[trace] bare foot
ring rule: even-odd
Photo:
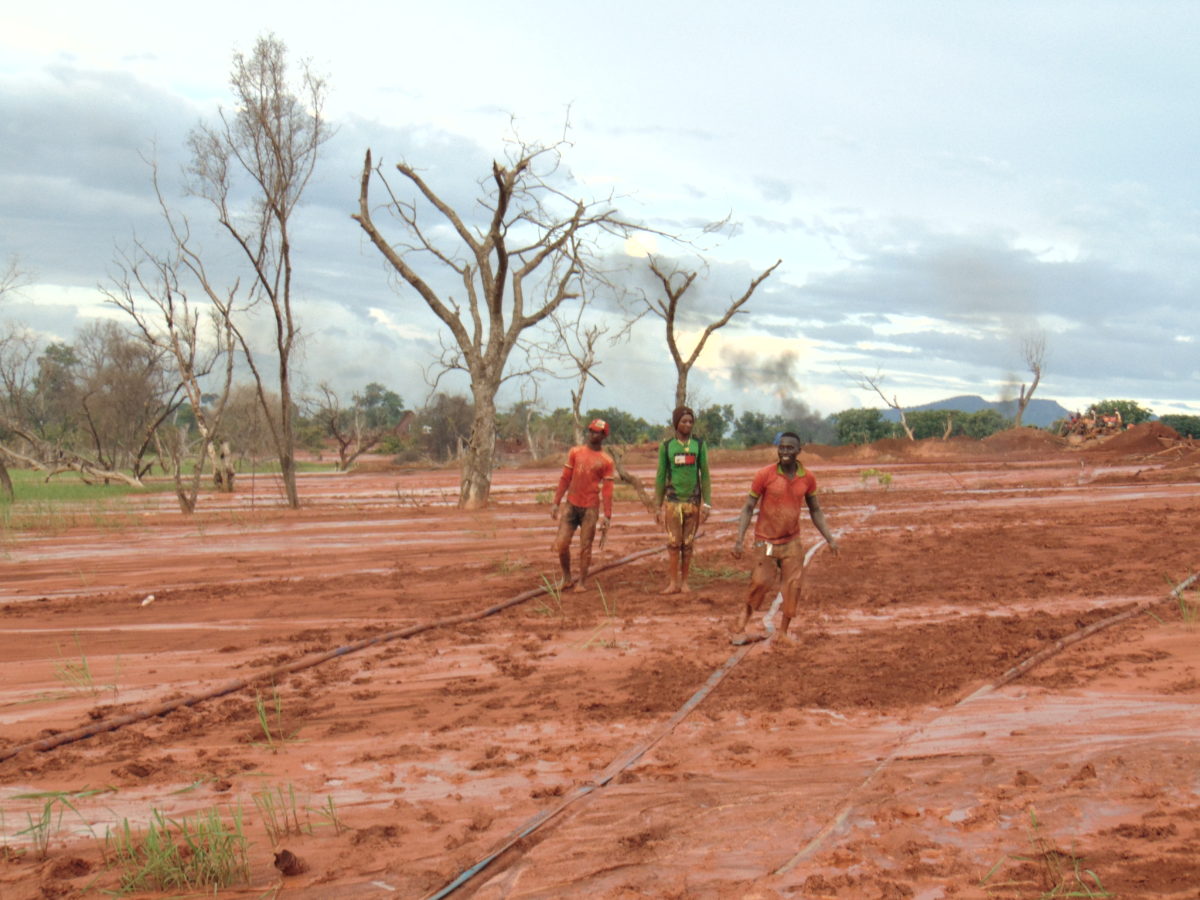
[[[671,584],[659,592],[661,596],[662,595],[669,595],[682,592],[678,586]]]
[[[781,634],[777,632],[768,640],[768,649],[794,648],[800,646],[800,640],[798,636],[786,632]]]
[[[586,592],[588,588],[586,584],[582,581],[575,583],[571,589],[574,592],[579,593]]]
[[[691,594],[691,589],[686,583],[680,586],[677,592],[683,594]]]

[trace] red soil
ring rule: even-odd
[[[52,534],[8,538],[0,594],[0,758],[0,900],[95,895],[118,884],[98,838],[124,820],[141,828],[156,810],[174,818],[241,807],[249,845],[250,883],[221,895],[321,898],[430,895],[491,853],[515,830],[579,792],[579,799],[484,868],[452,897],[1033,897],[1093,875],[1115,897],[1195,898],[1200,878],[1200,644],[1168,587],[1196,570],[1197,466],[1169,466],[1195,450],[1163,453],[1165,436],[1143,426],[1086,453],[1031,432],[1007,433],[980,443],[946,442],[806,450],[843,552],[813,557],[796,646],[754,645],[673,729],[669,720],[733,654],[726,632],[745,590],[744,566],[729,557],[734,518],[755,469],[773,455],[714,452],[715,514],[701,537],[689,596],[662,596],[664,557],[655,553],[600,573],[591,592],[537,597],[487,617],[402,636],[403,628],[484,610],[553,576],[549,507],[536,500],[558,477],[554,466],[497,472],[493,508],[478,515],[457,511],[454,472],[381,472],[303,478],[301,511],[281,510],[276,486],[263,479],[231,498],[204,498],[200,514],[185,519],[162,497],[133,499]],[[217,697],[47,750],[11,751],[35,741],[234,680],[248,683]],[[625,489],[618,501],[606,562],[662,546],[654,522]],[[295,808],[298,823],[273,837],[261,802],[267,794]],[[56,804],[44,854],[31,838],[51,791],[74,792]],[[600,788],[575,791],[657,735],[662,738]],[[277,669],[358,642],[363,648],[284,675]],[[265,698],[273,746],[260,725],[255,697]],[[635,453],[627,464],[648,478],[651,456]],[[1002,685],[1005,674],[1046,650],[1045,658]],[[320,812],[331,799],[341,828]]]

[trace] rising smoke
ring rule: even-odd
[[[829,428],[823,417],[797,396],[804,390],[794,371],[798,356],[792,351],[785,351],[773,358],[728,348],[722,352],[722,359],[728,365],[731,379],[737,389],[757,391],[773,396],[778,400],[781,419],[785,429],[797,431],[805,441],[822,441],[827,439]]]

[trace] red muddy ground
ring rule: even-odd
[[[577,798],[450,895],[480,898],[787,897],[894,898],[1083,896],[1081,886],[1117,897],[1200,898],[1200,634],[1167,590],[1197,570],[1198,451],[1144,425],[1097,448],[1069,448],[1033,433],[1003,433],[983,443],[898,442],[806,453],[843,552],[813,556],[796,647],[753,646],[732,665],[727,629],[746,584],[729,552],[734,519],[754,469],[773,458],[771,451],[714,457],[716,514],[700,540],[690,596],[662,597],[664,557],[657,552],[601,572],[591,592],[531,599],[490,616],[405,635],[404,628],[482,611],[538,585],[554,571],[547,500],[556,467],[498,471],[492,509],[479,515],[454,510],[455,472],[374,471],[302,478],[303,511],[281,510],[276,486],[265,479],[184,519],[165,497],[131,499],[49,534],[9,537],[0,551],[0,900],[96,895],[119,886],[120,872],[103,864],[103,834],[120,823],[242,809],[251,881],[221,896],[318,898],[431,896],[536,817]],[[651,517],[622,489],[604,562],[663,545]],[[247,684],[189,706],[45,750],[14,748],[231,683]],[[349,645],[362,648],[286,674],[278,669]],[[685,715],[679,710],[725,665],[727,675]],[[301,860],[294,875],[272,865],[282,848]],[[289,814],[270,834],[265,796]],[[650,455],[627,460],[642,477],[652,476]],[[1045,659],[1003,684],[1004,675],[1043,652]],[[255,697],[263,698],[274,742],[261,728]]]

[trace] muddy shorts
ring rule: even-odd
[[[580,527],[584,525],[590,521],[594,525],[599,516],[599,507],[580,507],[567,503],[568,508],[566,513],[563,517],[564,522],[573,528]]]
[[[693,545],[699,522],[701,508],[699,504],[686,502],[673,502],[669,501],[664,504],[664,518],[668,541],[668,546],[673,550],[690,549]]]
[[[797,555],[803,555],[803,548],[800,539],[794,539],[786,543],[776,544],[765,541],[754,541],[754,547],[757,557],[765,559],[767,558],[781,560]]]

